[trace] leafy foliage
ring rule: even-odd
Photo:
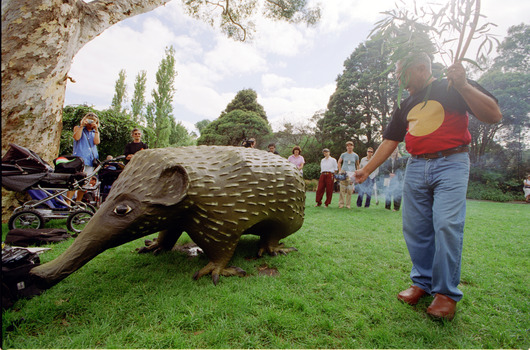
[[[174,82],[177,73],[175,69],[175,51],[173,46],[166,48],[166,56],[162,59],[156,74],[156,82],[157,88],[152,91],[153,102],[151,104],[147,120],[148,126],[154,130],[155,138],[152,143],[152,148],[166,147],[170,145],[170,137],[172,130],[172,119],[174,123],[172,112],[173,110],[172,104],[174,93],[175,93]]]
[[[142,122],[142,117],[145,107],[146,102],[145,97],[147,77],[147,73],[144,69],[137,74],[135,80],[133,98],[131,102],[131,112],[133,120],[138,123]]]
[[[223,145],[240,146],[242,141],[251,137],[256,138],[258,145],[262,137],[271,133],[271,129],[267,122],[255,112],[236,109],[223,115],[206,126],[197,141],[198,145]]]
[[[304,176],[305,179],[319,179],[321,171],[320,167],[320,163],[314,162],[312,163],[306,163],[303,168]]]
[[[389,121],[397,91],[396,84],[389,71],[391,65],[389,48],[382,37],[375,37],[365,42],[361,43],[344,63],[344,71],[337,79],[337,87],[328,104],[328,109],[318,124],[319,129],[326,139],[330,140],[332,144],[332,155],[342,151],[346,141],[355,140],[355,145],[362,144],[366,147],[375,146],[375,142],[380,141],[382,132]]]
[[[125,82],[126,76],[126,72],[123,68],[122,70],[120,70],[118,79],[115,84],[115,93],[112,100],[111,104],[111,108],[116,112],[121,112],[123,107],[126,102],[126,95],[127,97],[126,91],[127,87]]]
[[[243,140],[250,138],[255,138],[259,144],[268,138],[272,131],[268,122],[264,108],[257,101],[257,93],[251,89],[245,89],[238,92],[234,98],[227,106],[221,114],[219,118],[203,127],[201,131],[201,135],[197,141],[198,145],[226,145],[239,146]]]
[[[219,25],[222,31],[229,37],[243,41],[251,37],[255,29],[255,18],[259,10],[265,17],[277,20],[284,20],[291,23],[298,23],[303,22],[309,25],[315,25],[319,20],[321,15],[319,6],[309,7],[307,0],[265,0],[261,2],[254,0],[239,0],[235,1],[223,0],[214,2],[199,0],[182,0],[189,15],[195,18],[201,19],[212,26]],[[219,18],[214,17],[215,13],[219,13]]]
[[[211,120],[205,119],[204,119],[200,121],[196,123],[195,122],[195,127],[198,129],[199,133],[202,133],[202,131],[205,127],[211,123]]]
[[[266,113],[262,105],[257,102],[257,94],[255,90],[251,89],[245,89],[238,92],[234,98],[227,106],[225,110],[221,113],[221,117],[225,114],[235,110],[251,111],[257,114],[266,121],[268,120]]]

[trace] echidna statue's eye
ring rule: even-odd
[[[132,211],[132,209],[129,205],[119,204],[121,205],[117,205],[114,210],[114,213],[121,216],[125,215]]]

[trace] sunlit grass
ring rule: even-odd
[[[382,203],[369,208],[337,209],[338,194],[329,208],[314,208],[314,193],[308,192],[305,224],[300,231],[284,240],[285,244],[300,249],[286,256],[254,258],[257,248],[257,237],[243,237],[231,262],[247,271],[248,277],[222,278],[216,287],[208,276],[194,282],[191,275],[207,263],[205,257],[189,258],[178,252],[164,253],[157,256],[137,254],[134,249],[143,245],[143,239],[106,251],[43,295],[18,302],[2,316],[3,348],[526,348],[530,347],[529,238],[530,205],[469,201],[465,237],[461,287],[465,295],[452,322],[432,321],[424,311],[433,298],[425,298],[415,308],[401,303],[394,296],[409,285],[410,262],[401,231],[401,213],[386,211]],[[53,250],[41,256],[43,261],[51,260],[70,245],[71,241],[53,245]],[[278,269],[278,276],[261,276],[257,273],[262,265]],[[186,235],[178,243],[190,241]]]

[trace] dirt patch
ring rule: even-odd
[[[265,264],[258,266],[258,275],[261,276],[277,276],[279,273],[277,269],[278,268],[270,267]]]

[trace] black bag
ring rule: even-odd
[[[28,298],[40,294],[44,291],[37,287],[29,271],[40,264],[40,260],[37,254],[23,248],[6,247],[2,249],[2,308],[6,309],[12,306],[19,298]]]
[[[82,158],[77,156],[72,156],[66,155],[68,156],[61,156],[54,160],[55,173],[61,173],[74,174],[83,171],[84,167],[84,162]],[[66,158],[66,162],[63,160]]]
[[[71,236],[66,229],[59,229],[49,228],[47,229],[14,229],[9,231],[5,239],[5,243],[14,246],[28,247],[29,246],[38,246],[49,243],[54,242],[58,242],[66,240],[70,238]]]

